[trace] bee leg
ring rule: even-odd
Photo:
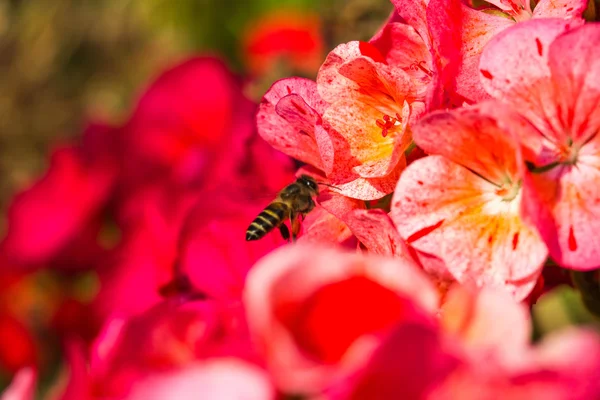
[[[299,221],[298,214],[293,212],[290,218],[291,219],[292,237],[292,241],[295,242],[301,226],[301,222]]]
[[[290,233],[288,227],[284,224],[282,223],[279,227],[280,232],[283,239],[289,242],[290,240]]]

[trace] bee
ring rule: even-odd
[[[255,218],[246,231],[246,240],[251,241],[260,239],[276,228],[279,228],[281,234],[284,240],[290,241],[290,232],[284,221],[289,218],[291,222],[291,236],[293,241],[295,241],[300,229],[299,215],[303,218],[315,207],[314,197],[318,196],[319,192],[318,182],[310,176],[306,175],[301,175],[296,181],[290,184],[280,191],[276,198]]]

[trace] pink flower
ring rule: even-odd
[[[338,46],[328,56],[320,70],[316,85],[311,81],[299,78],[284,79],[274,84],[264,97],[257,116],[259,132],[263,138],[277,149],[322,171],[330,182],[338,187],[341,194],[357,199],[368,200],[380,198],[391,192],[405,164],[404,152],[410,144],[411,136],[408,127],[424,112],[427,93],[435,84],[432,80],[432,55],[420,36],[408,24],[390,23],[389,27],[376,36],[371,42],[352,42]]]
[[[427,152],[435,155],[420,159],[411,164],[400,178],[392,203],[391,215],[402,237],[417,250],[442,260],[448,272],[459,282],[485,286],[505,287],[518,299],[524,298],[533,288],[547,256],[547,249],[535,229],[522,220],[520,215],[522,175],[519,165],[519,143],[498,124],[499,120],[515,120],[514,124],[518,124],[518,115],[501,109],[502,105],[487,103],[475,107],[431,114],[414,127],[415,142]]]
[[[132,392],[126,399],[131,400],[163,400],[167,399],[196,400],[200,394],[203,399],[211,400],[232,399],[259,400],[268,400],[276,398],[274,389],[267,374],[256,366],[235,358],[218,358],[195,363],[179,371],[154,375],[135,383]]]
[[[118,131],[111,127],[91,123],[85,130],[83,144],[60,147],[51,156],[49,169],[45,176],[14,198],[9,208],[7,233],[1,245],[2,252],[16,264],[29,267],[38,266],[50,261],[73,242],[77,240],[78,236],[99,214],[111,195],[117,175],[118,167],[114,154],[107,151],[113,144]]]
[[[521,352],[519,356],[520,362],[510,366],[502,365],[482,368],[482,363],[471,363],[456,369],[443,383],[433,390],[427,398],[434,400],[457,399],[474,400],[484,398],[525,400],[538,397],[555,400],[582,400],[598,398],[600,391],[599,379],[600,341],[596,332],[572,329],[567,331],[548,336],[537,346]]]
[[[277,228],[259,241],[251,242],[245,241],[244,232],[252,221],[271,200],[267,199],[264,203],[238,201],[234,195],[224,192],[212,198],[207,198],[200,202],[190,214],[186,222],[186,226],[182,234],[179,261],[180,272],[187,276],[195,289],[210,298],[223,299],[241,299],[247,273],[261,257],[285,243]]]
[[[169,189],[165,186],[159,184],[138,189],[120,201],[118,212],[121,239],[117,247],[104,260],[102,267],[98,272],[100,281],[100,290],[94,301],[94,308],[102,320],[114,313],[121,316],[134,315],[145,311],[162,300],[158,290],[173,279],[174,266],[178,257],[180,234],[189,213],[199,199],[197,193],[179,190]],[[136,296],[131,296],[131,287],[136,287]]]
[[[433,286],[414,264],[404,260],[346,253],[313,245],[299,244],[281,248],[261,260],[250,272],[244,296],[248,321],[257,345],[265,357],[269,371],[279,388],[290,393],[315,393],[356,369],[368,356],[388,328],[400,321],[424,318],[419,308],[432,313],[438,305],[438,294]]]
[[[598,381],[598,367],[600,363],[600,337],[594,332],[575,329],[550,336],[534,347],[529,345],[530,323],[527,311],[524,306],[515,303],[503,293],[487,290],[477,293],[458,287],[451,290],[442,309],[439,324],[418,322],[402,323],[394,327],[363,369],[359,370],[353,377],[331,391],[331,397],[337,399],[398,398],[434,400],[471,399],[521,399],[536,398],[541,394],[550,399],[596,399],[600,393]]]
[[[8,387],[4,391],[0,397],[4,400],[34,400],[37,373],[33,368],[27,367],[19,370]]]
[[[219,59],[207,57],[200,57],[190,59],[164,72],[143,94],[130,120],[125,128],[126,134],[125,180],[129,186],[165,179],[179,185],[197,185],[208,177],[212,167],[223,159],[222,154],[227,154],[236,147],[233,143],[236,139],[245,137],[252,130],[251,120],[254,107],[242,94],[240,82]]]
[[[596,189],[600,176],[600,154],[599,145],[600,113],[596,105],[600,100],[600,88],[596,82],[600,71],[600,57],[594,44],[600,39],[600,26],[592,23],[573,30],[579,24],[556,19],[527,21],[507,30],[491,41],[481,57],[480,72],[482,83],[489,93],[515,109],[531,123],[530,128],[517,132],[532,151],[525,154],[528,168],[524,168],[523,203],[525,216],[536,226],[549,249],[550,255],[561,266],[581,270],[593,269],[599,266],[600,246],[593,238],[600,225],[600,193]]]
[[[441,42],[442,52],[448,53],[453,51],[452,47],[458,43],[459,47],[454,49],[461,55],[461,59],[457,59],[456,91],[468,101],[473,102],[481,101],[489,97],[478,79],[480,57],[485,45],[494,37],[504,30],[520,22],[531,19],[548,18],[559,18],[579,20],[588,4],[588,0],[540,0],[533,9],[529,0],[489,0],[486,8],[474,9],[462,3],[458,0],[454,0],[454,4],[460,4],[451,15],[456,30],[460,36],[460,40],[452,43],[448,41]],[[436,0],[431,0],[429,4],[429,9],[443,6]],[[514,49],[510,49],[513,54]]]
[[[235,356],[251,360],[255,358],[251,348],[241,305],[237,303],[196,301],[183,304],[174,300],[160,304],[139,316],[126,319],[117,318],[109,320],[94,345],[90,371],[92,380],[91,395],[101,398],[127,395],[138,382],[148,379],[160,379],[161,374],[179,373],[200,360],[210,357]]]

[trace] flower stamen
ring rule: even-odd
[[[434,74],[433,73],[430,69],[425,66],[427,65],[426,61],[422,60],[423,61],[415,62],[409,66],[409,70],[410,69],[414,71],[418,71],[420,70],[430,77]]]
[[[395,113],[396,117],[390,117],[389,115],[385,114],[383,115],[382,119],[377,119],[376,121],[376,125],[380,128],[382,129],[382,136],[385,137],[388,135],[390,129],[400,125],[401,118],[399,114]]]

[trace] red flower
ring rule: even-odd
[[[309,74],[315,73],[318,69],[323,58],[324,45],[320,30],[321,28],[318,16],[297,11],[276,11],[262,16],[252,22],[243,35],[243,54],[250,71],[253,75],[262,75],[274,68],[280,60],[285,61],[288,66],[297,71]]]

